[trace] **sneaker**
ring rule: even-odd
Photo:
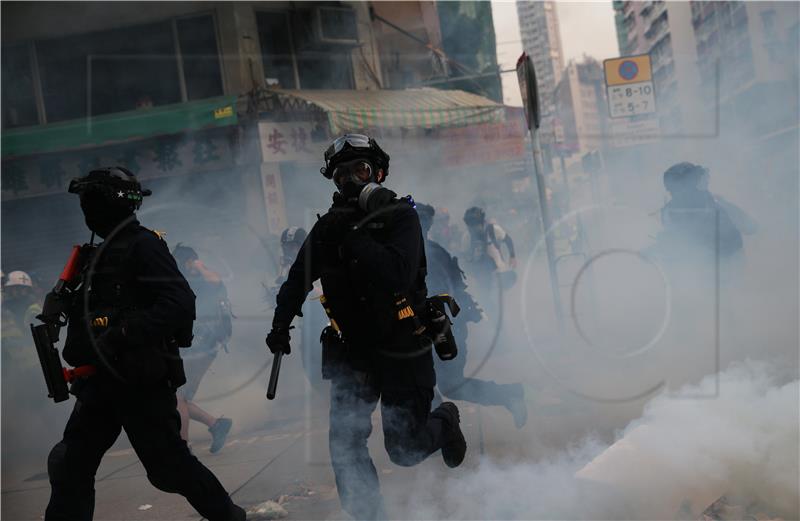
[[[444,402],[431,413],[432,416],[440,418],[445,421],[448,431],[445,437],[445,443],[441,450],[444,462],[448,467],[453,468],[458,467],[463,461],[465,457],[467,445],[463,434],[460,428],[460,416],[457,406],[451,402]]]
[[[212,454],[218,452],[224,445],[228,434],[232,426],[232,419],[220,418],[208,429],[212,436],[212,443],[210,447],[210,451]]]
[[[516,428],[520,429],[527,423],[528,417],[528,410],[524,398],[524,389],[522,384],[511,384],[511,390],[506,407],[512,415]]]

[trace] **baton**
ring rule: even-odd
[[[267,399],[272,400],[275,398],[277,385],[279,376],[283,351],[278,351],[274,356],[266,395]]]

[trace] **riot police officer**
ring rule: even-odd
[[[438,243],[430,239],[428,235],[434,220],[435,210],[428,204],[416,203],[425,243],[425,249],[428,267],[427,285],[430,294],[438,294],[445,293],[453,296],[461,306],[461,313],[455,318],[452,328],[459,353],[453,360],[435,362],[439,390],[445,397],[486,405],[500,405],[506,407],[512,415],[517,428],[523,427],[527,421],[528,412],[524,400],[524,391],[521,383],[505,384],[465,376],[464,372],[467,360],[467,322],[480,322],[483,314],[477,303],[469,292],[457,259]]]
[[[372,429],[371,416],[380,399],[386,450],[394,463],[404,466],[416,465],[441,448],[444,461],[450,468],[462,464],[466,449],[457,407],[448,401],[431,412],[435,376],[430,341],[417,334],[426,302],[424,245],[419,220],[410,199],[397,199],[394,193],[381,186],[388,172],[389,157],[372,138],[358,134],[347,134],[335,140],[325,152],[325,165],[320,171],[337,186],[331,209],[315,223],[299,252],[278,295],[272,327],[266,342],[272,352],[289,352],[289,329],[314,281],[321,278],[325,306],[330,312],[331,325],[324,334],[323,371],[332,379],[329,442],[332,463],[342,508],[356,519],[384,519],[385,515],[376,471],[368,453],[367,441]]]
[[[105,241],[97,248],[84,276],[84,289],[73,303],[63,354],[65,360],[73,366],[95,366],[96,373],[74,383],[71,390],[78,398],[61,440],[51,451],[47,462],[52,494],[45,515],[45,520],[92,520],[94,508],[94,476],[103,456],[124,429],[152,484],[163,491],[183,495],[200,514],[210,520],[245,520],[245,511],[234,504],[216,477],[192,455],[180,434],[180,420],[176,407],[176,388],[186,381],[177,348],[191,343],[191,325],[195,315],[194,296],[160,235],[138,224],[135,214],[148,190],[143,190],[134,175],[121,166],[95,170],[71,182],[69,192],[78,194],[88,228]]]
[[[720,260],[727,261],[741,256],[743,245],[742,234],[725,209],[708,190],[708,173],[706,168],[689,162],[682,162],[671,166],[663,173],[663,183],[670,196],[670,200],[661,210],[662,232],[657,236],[658,248],[663,258],[682,258],[688,256],[718,255]]]

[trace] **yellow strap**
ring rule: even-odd
[[[108,327],[108,323],[109,321],[108,317],[98,317],[92,320],[92,326],[97,327]]]

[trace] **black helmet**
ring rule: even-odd
[[[134,212],[140,208],[143,198],[152,194],[150,190],[142,189],[141,185],[133,173],[121,166],[113,166],[92,170],[86,176],[75,178],[71,181],[68,189],[69,193],[80,195],[91,191],[101,194],[108,203]]]
[[[284,230],[281,235],[281,244],[285,244],[294,243],[302,244],[305,240],[306,236],[306,232],[303,228],[297,227],[291,227]]]
[[[697,188],[701,179],[706,173],[707,169],[699,165],[688,162],[681,162],[672,166],[665,171],[663,175],[663,182],[666,189],[671,193],[693,188]]]
[[[485,214],[484,210],[478,207],[472,207],[467,209],[465,213],[463,218],[464,222],[468,225],[477,225],[483,223],[485,220]]]
[[[377,169],[383,169],[384,173],[384,179],[388,174],[390,156],[384,152],[373,138],[362,134],[345,134],[333,141],[324,154],[325,166],[319,170],[327,179],[332,179],[334,170],[337,164],[355,159],[366,158],[371,160]]]
[[[183,267],[187,262],[192,261],[199,259],[198,255],[194,249],[188,246],[183,245],[182,243],[178,243],[173,250],[172,254],[176,261],[179,267],[183,268]]]

